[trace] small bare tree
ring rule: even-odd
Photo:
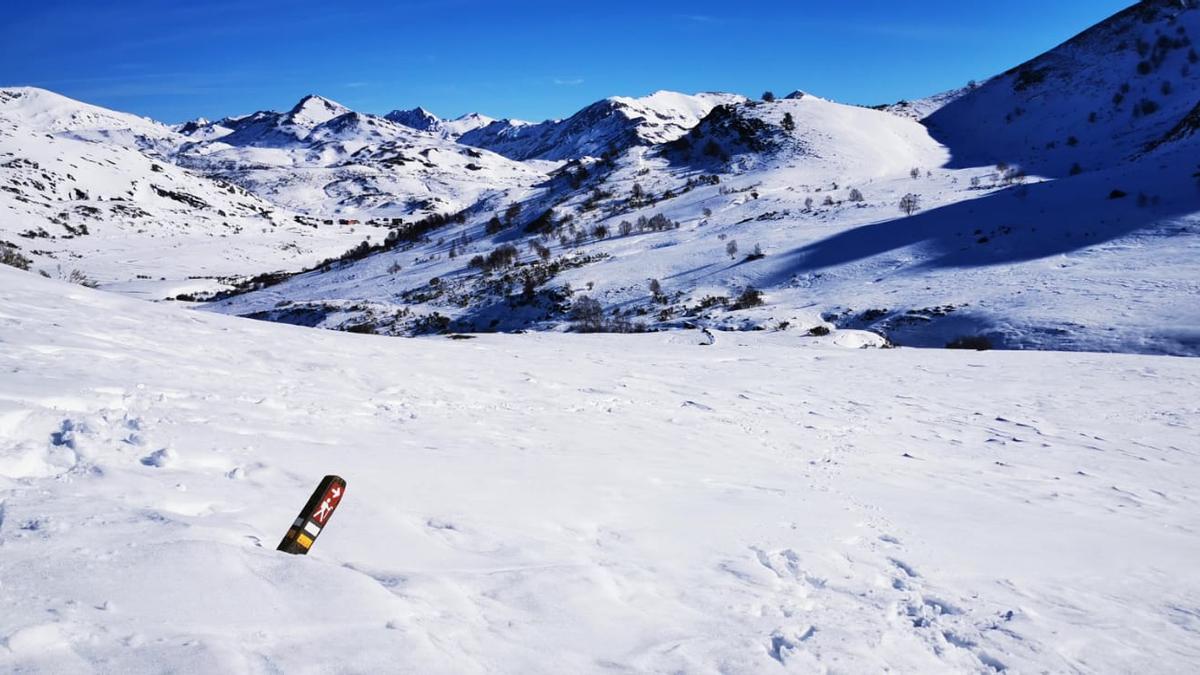
[[[548,260],[551,256],[551,252],[549,248],[538,241],[535,240],[530,242],[529,249],[543,261]]]
[[[918,210],[920,209],[920,196],[909,192],[901,200],[899,206],[901,211],[907,215],[905,216],[910,216]]]
[[[583,295],[573,301],[569,317],[574,321],[574,329],[579,332],[600,332],[604,326],[604,314],[602,304],[586,295]]]
[[[655,302],[664,303],[666,300],[660,281],[657,279],[650,279],[648,287]]]
[[[762,292],[753,286],[747,286],[744,290],[735,300],[730,308],[735,310],[744,309],[760,306],[764,304]]]
[[[725,251],[730,257],[732,259],[736,257],[738,250],[737,240],[731,240],[726,244]]]
[[[514,224],[520,216],[521,210],[521,204],[514,202],[508,206],[504,213],[505,222],[509,225]]]

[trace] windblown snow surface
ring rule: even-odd
[[[123,298],[0,266],[0,672],[423,672],[1188,672],[1200,661],[1200,511],[1197,507],[1200,361],[1166,357],[1072,353],[846,349],[847,330],[823,339],[784,333],[719,333],[708,347],[689,330],[637,336],[538,334],[400,340],[257,322]],[[279,554],[273,548],[318,480],[330,472],[348,480],[347,497],[308,557]]]

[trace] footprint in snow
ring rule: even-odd
[[[58,431],[51,433],[51,443],[55,446],[62,446],[74,450],[76,449],[77,439],[77,434],[83,433],[87,433],[88,429],[85,423],[77,422],[69,418],[63,420]]]
[[[898,569],[906,574],[909,578],[919,578],[920,576],[912,566],[902,561],[895,558],[888,558],[889,562]]]
[[[780,628],[772,633],[767,650],[771,658],[785,665],[788,658],[802,643],[812,638],[818,630],[811,625],[802,631],[786,631]]]
[[[163,448],[153,452],[140,460],[143,465],[158,468],[163,468],[173,463],[177,458],[176,452],[169,448]]]

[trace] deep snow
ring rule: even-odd
[[[122,298],[0,268],[0,670],[31,672],[772,672],[989,672],[1190,672],[1200,657],[1200,581],[1193,568],[1200,555],[1198,361],[1165,357],[1031,352],[862,351],[785,333],[717,334],[714,346],[700,346],[696,331],[637,336],[491,335],[469,340],[397,340],[255,322]],[[272,550],[316,482],[328,472],[348,479],[346,499],[307,559]]]

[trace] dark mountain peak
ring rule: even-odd
[[[421,107],[417,107],[407,110],[394,110],[386,114],[384,118],[390,121],[421,131],[433,131],[439,129],[443,121],[436,115]]]

